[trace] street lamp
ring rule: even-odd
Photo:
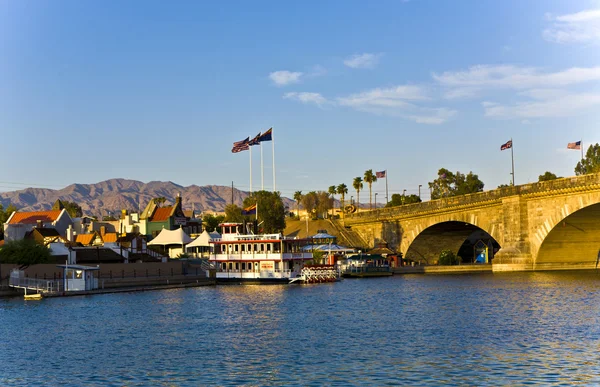
[[[377,197],[378,193],[376,191],[375,196],[375,209],[377,209]]]
[[[350,196],[350,204],[354,204],[354,196]]]
[[[420,183],[418,187],[419,195],[419,199],[421,199],[421,189],[422,185]]]
[[[406,189],[403,190],[402,199],[402,205],[404,205],[405,201],[405,197]]]

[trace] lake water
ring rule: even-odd
[[[368,279],[348,279],[338,283],[301,286],[223,286],[26,301],[19,299],[0,299],[0,386],[64,385],[83,386],[195,386],[204,385],[233,386],[409,385],[413,386],[452,385],[600,385],[600,272],[550,272],[531,273],[442,276],[410,275]]]

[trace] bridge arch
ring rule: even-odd
[[[503,243],[501,225],[489,219],[485,222],[480,222],[476,213],[465,213],[460,216],[446,216],[424,222],[412,222],[415,224],[405,224],[404,233],[401,245],[401,250],[406,258],[424,261],[430,264],[437,261],[442,250],[452,250],[456,255],[467,241],[473,243],[480,239],[485,242],[489,242],[495,246],[499,246]]]
[[[600,248],[600,201],[593,204],[583,200],[576,200],[575,203],[567,203],[548,216],[545,222],[537,226],[532,241],[532,247],[534,247],[534,265],[536,269],[565,267],[576,265],[594,267]]]

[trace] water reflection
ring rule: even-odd
[[[441,385],[600,384],[598,370],[600,343],[600,276],[595,272],[563,272],[445,276],[400,276],[379,279],[351,280],[316,286],[228,286],[69,298],[47,299],[37,303],[26,303],[19,299],[0,300],[0,336],[3,340],[3,349],[0,353],[0,385],[197,385]]]

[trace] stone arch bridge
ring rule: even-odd
[[[449,249],[457,253],[465,241],[478,235],[493,240],[496,250],[492,262],[494,271],[515,270],[543,270],[595,268],[600,248],[600,174],[585,175],[498,189],[484,192],[408,205],[361,212],[344,216],[344,224],[362,237],[371,247],[383,240],[391,247],[402,252],[404,257],[434,263],[442,250]]]

